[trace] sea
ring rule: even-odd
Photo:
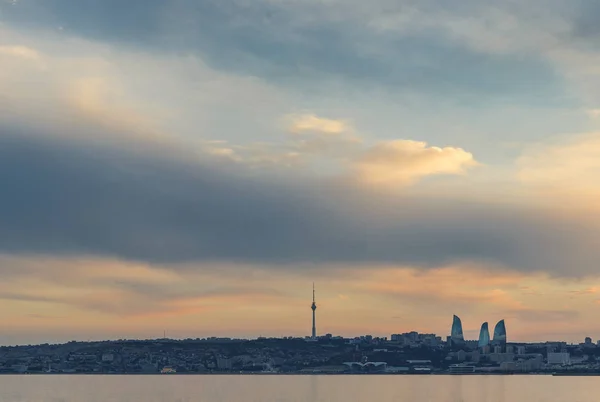
[[[22,376],[4,375],[0,377],[0,402],[181,402],[185,401],[216,402],[356,402],[361,401],[396,402],[600,402],[600,377],[556,377],[545,375],[488,375],[445,376],[439,375],[357,375],[343,376],[325,375],[321,376],[265,375],[146,375],[142,376],[120,375],[26,375]]]

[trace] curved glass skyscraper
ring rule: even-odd
[[[506,345],[507,338],[506,333],[505,321],[504,320],[500,320],[496,325],[494,329],[493,339],[492,344],[494,345],[498,345],[502,346]]]
[[[478,345],[479,349],[489,345],[490,343],[490,335],[489,331],[488,322],[484,322],[481,327],[479,336]]]
[[[455,315],[454,314],[451,332],[451,339],[454,344],[457,344],[464,343],[464,338],[463,334],[462,323],[459,317]]]

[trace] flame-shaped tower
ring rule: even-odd
[[[451,340],[454,345],[459,345],[464,343],[464,338],[463,334],[462,323],[459,317],[455,315],[453,317],[453,321],[451,331]]]
[[[478,347],[481,348],[485,347],[490,345],[490,338],[488,322],[484,322],[481,327],[480,332],[478,343]]]
[[[315,293],[314,282],[313,285],[313,299],[311,307],[312,311],[312,339],[316,339],[316,312],[317,306],[315,300]]]
[[[501,319],[496,325],[494,329],[492,344],[492,345],[499,346],[506,346],[507,341],[506,328],[504,319]]]

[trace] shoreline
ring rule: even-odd
[[[542,372],[532,373],[454,373],[443,372],[426,374],[418,373],[264,373],[260,372],[252,373],[233,373],[229,372],[196,373],[98,373],[58,373],[0,373],[0,376],[574,376],[578,377],[589,376],[600,376],[600,373],[563,373],[559,372],[549,373]]]

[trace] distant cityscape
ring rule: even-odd
[[[92,342],[69,342],[65,344],[49,344],[0,347],[0,374],[225,374],[229,373],[278,374],[531,374],[578,375],[600,375],[600,341],[595,345],[588,336],[581,344],[568,344],[564,342],[521,343],[508,342],[505,321],[501,319],[495,326],[491,338],[487,321],[482,323],[478,340],[464,340],[461,318],[453,316],[450,334],[445,340],[435,334],[425,334],[414,331],[383,337],[364,336],[349,338],[328,334],[318,337],[316,327],[316,304],[313,284],[312,319],[311,335],[304,338],[295,337],[246,339],[227,338],[131,340]]]

